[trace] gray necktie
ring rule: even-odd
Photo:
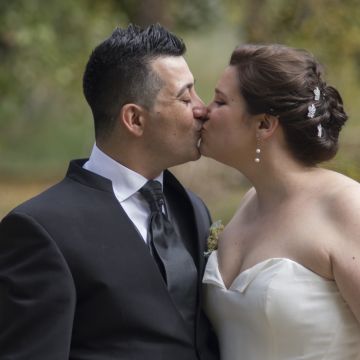
[[[174,227],[163,212],[162,208],[165,204],[161,182],[150,180],[140,189],[140,193],[144,196],[150,207],[151,212],[149,226],[149,244],[150,250],[166,282],[168,290],[173,299],[184,318],[188,318],[187,310],[190,302],[194,306],[196,287],[196,277],[197,271],[194,262],[174,228]]]

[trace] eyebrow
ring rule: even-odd
[[[194,85],[194,83],[188,83],[183,86],[181,88],[178,92],[176,96],[177,98],[179,97],[188,89],[190,90]]]
[[[217,88],[216,87],[214,91],[216,91],[214,92],[218,94],[226,97],[226,94]]]

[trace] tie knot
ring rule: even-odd
[[[149,180],[139,191],[143,195],[145,199],[148,203],[150,207],[151,211],[161,211],[164,204],[164,200],[161,183],[158,181],[153,180]]]

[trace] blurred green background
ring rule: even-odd
[[[82,74],[91,50],[117,26],[126,26],[129,22],[144,25],[158,21],[185,39],[188,50],[186,58],[197,81],[197,91],[207,104],[211,100],[214,86],[232,51],[238,44],[248,42],[266,43],[275,42],[308,49],[325,64],[328,82],[340,89],[350,118],[341,135],[340,151],[334,160],[324,165],[360,180],[360,123],[358,119],[360,112],[360,5],[358,0],[125,0],[20,0],[8,1],[0,0],[0,11],[0,218],[18,203],[23,201],[62,178],[70,159],[88,156],[93,143],[93,124],[91,114],[82,94]],[[180,166],[172,169],[187,186],[201,195],[208,204],[214,218],[227,222],[249,185],[240,173],[203,157],[200,161]]]

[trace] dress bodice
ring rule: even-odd
[[[205,296],[205,310],[213,325],[218,336],[222,360],[360,360],[360,326],[341,295],[334,281],[325,279],[298,263],[286,258],[273,258],[263,261],[240,273],[234,280],[228,290],[224,284],[218,266],[217,252],[213,251],[209,258],[203,279]]]

